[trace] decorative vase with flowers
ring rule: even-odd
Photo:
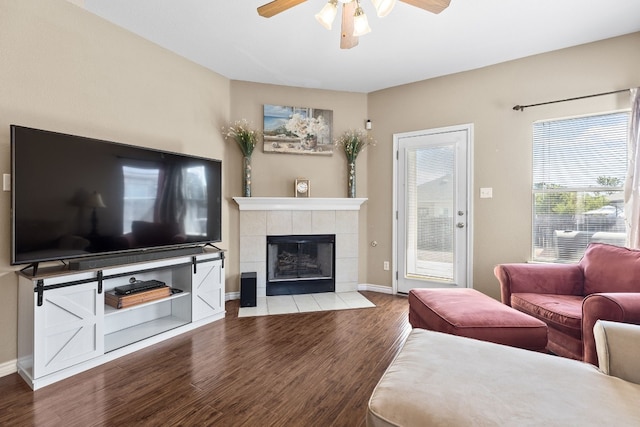
[[[356,198],[356,160],[360,152],[370,145],[375,146],[375,141],[365,130],[359,129],[345,131],[341,137],[336,140],[335,144],[343,148],[347,160],[348,166],[347,184],[348,190],[348,198]]]
[[[251,197],[251,156],[261,134],[261,132],[252,128],[249,122],[245,118],[234,122],[227,128],[223,128],[223,134],[225,139],[231,139],[236,141],[242,152],[243,156],[243,197]]]

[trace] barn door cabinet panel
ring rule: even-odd
[[[20,300],[19,313],[20,323],[33,326],[20,329],[18,352],[18,368],[29,377],[35,379],[94,358],[103,354],[103,311],[104,307],[102,295],[98,293],[98,282],[93,273],[73,276],[71,281],[81,283],[69,285],[54,278],[34,282],[24,279],[25,283],[20,283]]]
[[[199,321],[208,317],[218,315],[224,312],[225,291],[224,286],[224,259],[218,256],[212,255],[200,257],[194,265],[192,281],[193,293],[192,297],[193,317],[193,321]]]

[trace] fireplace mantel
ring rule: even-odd
[[[238,205],[240,210],[267,211],[298,211],[302,210],[315,211],[321,211],[325,210],[330,211],[355,210],[360,210],[360,207],[368,198],[306,198],[284,197],[232,197]]]

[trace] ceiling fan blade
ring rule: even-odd
[[[343,4],[342,17],[341,32],[340,49],[349,49],[354,47],[358,45],[359,41],[358,37],[353,35],[354,31],[354,17],[356,6],[356,1],[351,1],[351,2]]]
[[[307,0],[275,0],[261,6],[257,10],[259,15],[268,18],[285,11],[293,7],[306,1]]]
[[[435,14],[437,14],[441,12],[449,6],[451,0],[399,0],[410,5],[426,10]]]

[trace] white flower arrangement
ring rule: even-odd
[[[226,130],[223,126],[222,132],[225,139],[232,139],[236,141],[245,157],[251,157],[253,151],[261,135],[260,131],[252,129],[250,123],[245,119],[234,121]]]
[[[335,145],[342,147],[349,163],[354,163],[360,152],[370,145],[375,147],[376,142],[365,130],[359,129],[352,129],[344,132],[342,136],[335,141]]]

